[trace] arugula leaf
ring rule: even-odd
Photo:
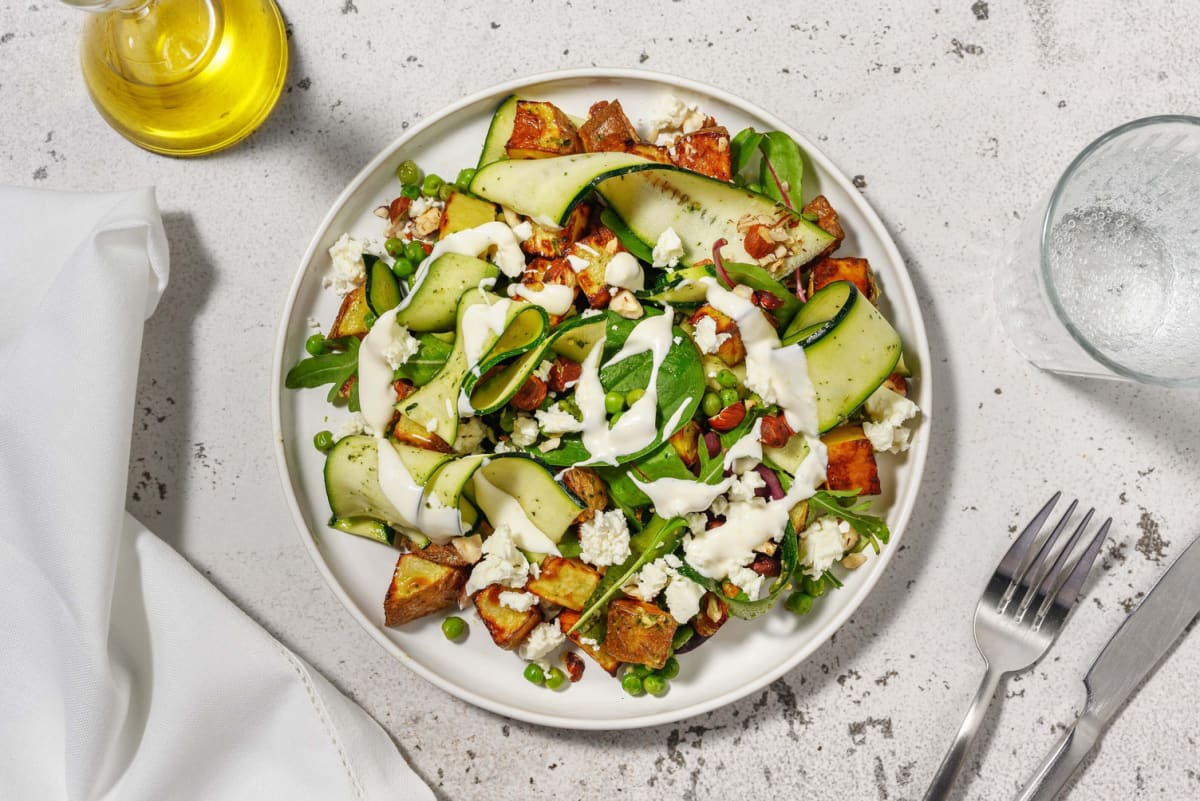
[[[453,343],[445,341],[431,334],[420,334],[415,337],[418,341],[418,350],[411,358],[397,369],[395,375],[399,379],[407,379],[417,387],[425,385],[440,372],[453,348]]]
[[[330,345],[344,349],[332,351],[303,359],[290,369],[285,378],[285,386],[290,389],[312,388],[332,383],[335,391],[357,371],[357,364],[360,341],[353,336],[330,341]]]
[[[783,204],[798,213],[803,205],[801,196],[803,173],[803,158],[798,145],[788,135],[781,132],[768,132],[759,145],[763,156],[760,168],[760,180],[764,194]]]
[[[641,531],[631,537],[630,544],[632,555],[620,565],[609,567],[585,605],[581,616],[568,633],[582,631],[587,625],[587,637],[602,629],[604,621],[598,618],[606,609],[611,598],[624,586],[629,583],[643,566],[675,550],[686,527],[686,519],[679,517],[666,519],[656,516]]]
[[[890,537],[890,531],[885,521],[881,518],[867,514],[871,505],[871,501],[862,501],[854,504],[853,499],[860,494],[860,490],[820,490],[807,500],[811,509],[816,509],[844,520],[861,536],[859,551],[869,542],[875,553],[879,553],[881,543],[886,544]]]
[[[759,148],[765,135],[757,132],[752,128],[746,128],[734,136],[730,143],[732,173],[736,175],[742,172],[748,165]]]

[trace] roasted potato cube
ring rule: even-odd
[[[613,254],[622,249],[614,233],[606,227],[599,227],[595,232],[573,244],[567,251],[568,255],[587,261],[589,266],[576,272],[578,284],[592,308],[604,308],[610,303],[611,295],[605,277],[606,267]]]
[[[457,191],[451,193],[445,204],[438,228],[438,238],[441,239],[452,233],[473,228],[496,219],[497,208],[494,204]]]
[[[619,101],[599,101],[591,106],[588,118],[578,131],[584,150],[588,152],[598,152],[625,151],[629,145],[638,143],[640,139],[635,129],[624,112]]]
[[[364,337],[368,331],[366,323],[366,317],[370,310],[366,300],[365,287],[359,286],[345,296],[328,334],[329,340],[349,336]]]
[[[685,465],[690,468],[696,465],[699,461],[699,444],[700,428],[697,422],[691,420],[669,437],[669,441]]]
[[[671,615],[659,607],[648,602],[626,597],[610,601],[607,617],[607,633],[604,645],[612,656],[623,662],[645,665],[654,669],[662,668],[670,654],[672,639],[678,625]]]
[[[403,553],[398,559],[391,584],[384,599],[385,625],[390,627],[398,626],[434,612],[454,605],[467,580],[468,572],[465,568],[442,565],[410,553]]]
[[[817,225],[835,238],[817,258],[822,258],[834,252],[844,239],[845,235],[840,223],[839,216],[829,203],[825,195],[818,195],[811,200],[801,210],[806,214],[815,215]]]
[[[649,160],[661,163],[668,164],[672,163],[670,154],[667,148],[649,143],[638,142],[627,145],[625,149],[628,153],[640,156]]]
[[[816,263],[812,269],[809,284],[809,295],[829,284],[839,280],[850,280],[870,302],[874,303],[877,296],[876,287],[868,260],[860,258],[825,258]]]
[[[673,161],[677,166],[724,181],[731,180],[731,162],[730,137],[727,129],[722,126],[714,126],[701,129],[689,134],[683,134],[675,139]]]
[[[607,508],[609,501],[609,496],[606,484],[595,470],[585,467],[574,467],[563,472],[561,479],[563,483],[583,501],[586,508],[574,522],[580,522],[591,519],[595,511],[601,511]]]
[[[718,346],[717,357],[728,366],[732,367],[744,361],[746,354],[746,349],[736,322],[730,317],[709,304],[704,304],[697,309],[690,318],[690,322],[693,327],[704,317],[710,317],[714,322],[717,334],[728,334],[729,338],[724,341]]]
[[[474,563],[468,560],[463,554],[463,550],[450,543],[440,544],[431,542],[423,548],[412,553],[425,560],[449,567],[469,567]]]
[[[706,638],[712,636],[729,618],[728,609],[724,600],[719,594],[709,591],[701,599],[698,614],[692,619],[691,624],[696,634]]]
[[[608,652],[604,643],[596,644],[582,642],[582,635],[578,632],[571,634],[570,630],[580,618],[580,613],[570,610],[563,610],[559,615],[557,620],[563,633],[585,653],[595,661],[608,673],[615,676],[621,663]]]
[[[563,226],[557,229],[544,226],[530,220],[533,235],[519,244],[523,251],[532,256],[554,259],[564,256],[568,247],[583,234],[589,220],[589,207],[583,203],[574,208]]]
[[[518,101],[512,134],[506,144],[505,150],[510,159],[529,159],[559,156],[581,152],[582,148],[578,131],[572,121],[559,109],[551,103],[538,101]]]
[[[551,556],[541,562],[541,571],[538,577],[530,580],[525,588],[546,601],[574,611],[581,611],[599,582],[600,574],[580,561]]]
[[[510,589],[499,585],[491,585],[476,593],[473,599],[474,605],[496,645],[505,650],[514,650],[543,619],[539,608],[534,606],[522,613],[500,604],[500,594]]]
[[[827,487],[832,490],[860,490],[863,495],[878,495],[881,491],[877,465],[872,445],[860,426],[842,426],[824,435],[821,440],[826,444],[828,457],[827,476]]]

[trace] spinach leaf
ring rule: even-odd
[[[759,148],[765,135],[757,132],[752,128],[746,128],[734,136],[730,143],[732,174],[736,176],[746,168]]]
[[[432,380],[441,370],[453,348],[453,343],[445,341],[432,334],[420,334],[416,336],[418,343],[418,350],[411,358],[397,369],[395,375],[396,379],[406,379],[412,382],[414,386],[420,387]]]
[[[357,362],[360,343],[356,337],[347,337],[331,341],[329,345],[343,350],[336,350],[303,359],[290,369],[285,378],[285,386],[290,389],[312,388],[331,383],[334,385],[334,394],[357,370]]]
[[[787,135],[781,132],[768,132],[759,146],[763,156],[760,168],[760,183],[765,194],[798,213],[803,205],[801,196],[803,173],[803,159],[798,145]]]
[[[685,576],[722,597],[732,615],[741,619],[752,619],[770,610],[789,584],[799,561],[799,551],[796,532],[789,522],[780,543],[781,573],[770,586],[767,595],[757,600],[751,600],[740,588],[737,596],[731,598],[724,593],[719,582],[702,575],[684,560],[679,570]]]
[[[652,249],[634,234],[620,217],[610,208],[605,208],[600,215],[601,223],[612,231],[624,247],[637,258],[649,264],[653,263]]]
[[[820,490],[808,499],[809,507],[847,522],[861,537],[858,550],[862,550],[868,542],[877,554],[880,550],[880,544],[886,544],[890,537],[890,531],[885,521],[881,518],[867,514],[871,505],[870,501],[853,502],[859,494],[859,490]]]
[[[580,618],[568,633],[583,631],[586,637],[602,631],[604,623],[603,616],[612,597],[624,586],[629,583],[643,566],[675,550],[686,527],[686,519],[679,517],[667,519],[656,516],[640,531],[630,538],[631,556],[620,565],[609,567],[586,603]]]

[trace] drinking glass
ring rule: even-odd
[[[999,318],[1017,349],[1038,367],[1057,373],[1174,386],[1200,386],[1200,118],[1171,115],[1135,120],[1104,134],[1075,158],[1044,202],[1031,214],[994,275]]]
[[[69,5],[92,11],[84,26],[80,62],[88,89],[98,111],[115,130],[137,145],[158,153],[177,156],[201,155],[229,147],[247,136],[265,120],[277,101],[285,81],[288,57],[285,23],[273,0],[62,0]]]

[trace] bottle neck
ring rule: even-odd
[[[118,11],[129,14],[138,14],[143,13],[151,7],[157,0],[60,0],[67,5],[92,12],[105,12]]]

